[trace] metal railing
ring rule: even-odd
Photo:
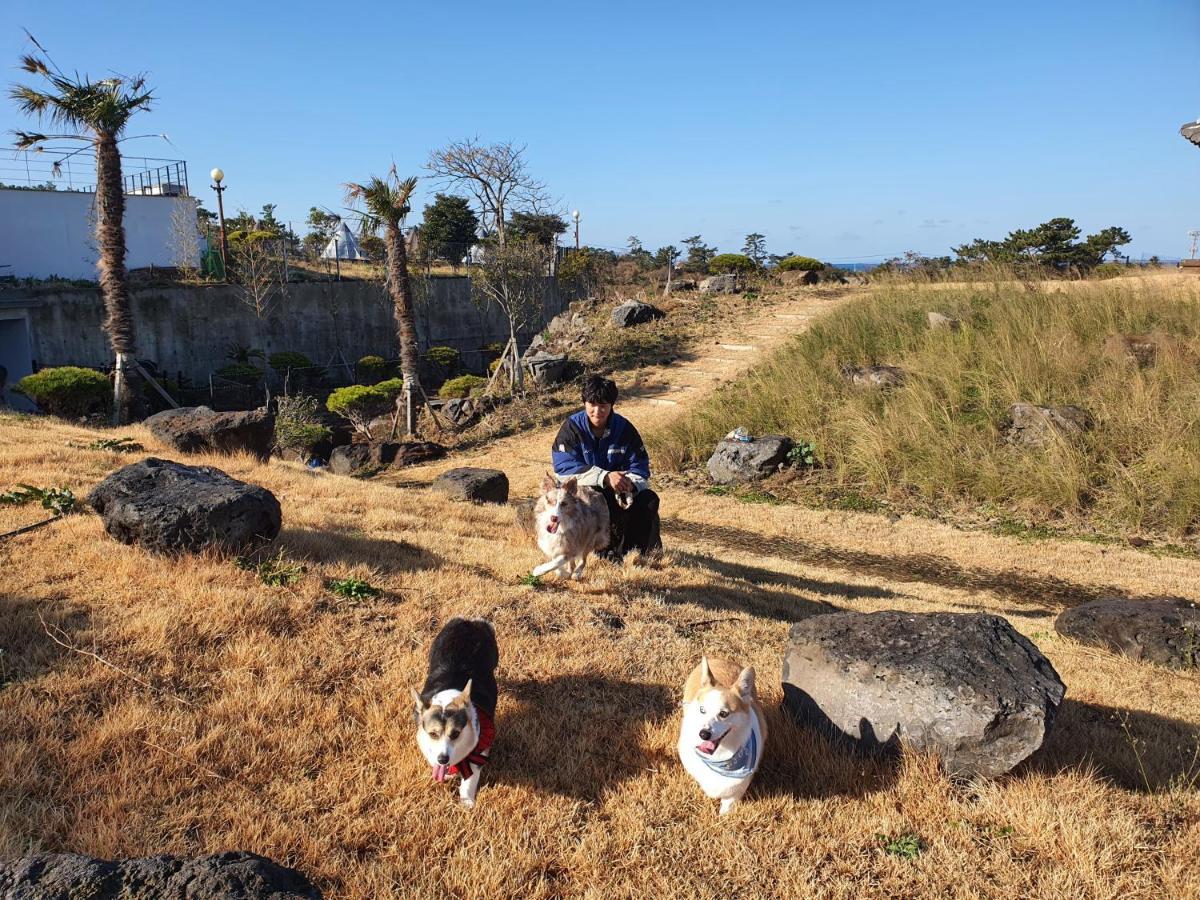
[[[95,192],[96,164],[92,151],[72,152],[63,148],[48,148],[44,151],[22,150],[0,151],[0,186],[9,188]],[[186,161],[169,159],[122,156],[122,181],[124,194],[144,196],[190,196]]]

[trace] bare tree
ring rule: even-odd
[[[473,299],[480,307],[497,306],[505,316],[509,324],[510,337],[502,365],[508,368],[510,388],[514,391],[523,390],[523,375],[517,343],[517,333],[542,315],[544,293],[547,281],[544,272],[544,248],[530,240],[514,240],[505,245],[494,244],[488,247],[480,263],[474,267],[471,285]]]
[[[199,274],[200,244],[201,237],[197,224],[197,212],[198,202],[191,198],[180,198],[174,201],[169,228],[169,244],[173,263],[185,281],[197,281]]]
[[[232,254],[236,262],[233,273],[239,299],[249,308],[260,322],[266,320],[286,293],[283,262],[272,241],[263,238],[253,239],[248,238],[235,244]]]
[[[509,212],[520,205],[537,212],[545,211],[550,205],[545,185],[531,176],[527,171],[524,156],[525,147],[508,142],[484,145],[477,137],[451,143],[432,152],[425,168],[448,190],[463,190],[471,194],[479,205],[484,231],[495,233],[501,245],[506,243],[505,230]]]

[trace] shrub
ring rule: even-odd
[[[263,370],[249,363],[232,363],[217,370],[216,374],[231,381],[248,386],[253,386],[259,383],[264,374]]]
[[[356,365],[357,380],[366,384],[374,384],[382,380],[386,374],[387,364],[382,357],[374,355],[368,355],[359,359]]]
[[[1119,263],[1109,262],[1097,265],[1090,272],[1092,278],[1104,280],[1119,277],[1125,273],[1126,267]]]
[[[464,398],[470,395],[475,389],[486,385],[487,380],[479,376],[466,374],[450,380],[443,384],[438,393],[440,398],[447,399]]]
[[[354,385],[334,390],[327,399],[326,406],[330,411],[347,419],[358,431],[370,437],[370,423],[374,418],[394,411],[394,396],[379,386]]]
[[[394,405],[398,397],[403,394],[405,382],[403,378],[392,378],[374,385],[374,389],[382,392],[388,399],[389,403]]]
[[[791,256],[780,261],[777,266],[778,271],[782,272],[795,271],[820,271],[825,268],[825,264],[818,260],[813,258],[802,256]]]
[[[80,367],[66,366],[46,369],[20,379],[15,386],[16,391],[34,401],[44,412],[54,415],[77,418],[105,411],[109,404],[112,390],[108,378],[97,370]]]
[[[460,353],[456,349],[446,346],[436,346],[430,348],[425,355],[427,360],[445,367],[448,371],[453,371],[457,370],[460,360]]]
[[[741,273],[751,273],[757,269],[754,263],[749,257],[739,254],[728,253],[715,256],[709,263],[709,273],[714,274]]]
[[[275,445],[281,451],[290,451],[295,452],[306,458],[310,456],[315,445],[331,437],[332,431],[319,420],[319,402],[312,396],[298,394],[279,398],[275,422]]]
[[[282,351],[271,354],[268,359],[270,367],[280,372],[290,369],[301,369],[314,367],[313,362],[303,354],[291,351]]]

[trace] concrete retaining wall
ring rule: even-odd
[[[206,383],[210,373],[229,363],[226,352],[234,345],[264,349],[268,352],[291,351],[303,353],[320,366],[336,362],[339,349],[349,364],[370,353],[390,359],[399,355],[391,302],[379,282],[349,281],[289,285],[286,297],[282,298],[265,321],[259,321],[232,286],[150,289],[134,292],[132,300],[139,358],[151,360],[172,377],[179,372],[195,383]],[[73,364],[103,368],[111,365],[111,354],[101,328],[104,308],[97,290],[43,294],[27,300],[34,359],[39,367]],[[483,345],[508,340],[507,321],[498,309],[480,310],[471,300],[469,278],[432,278],[429,297],[417,304],[417,328],[422,349],[441,344],[461,350],[465,367],[476,372],[484,369]],[[565,304],[553,279],[547,279],[542,319],[522,335],[522,348]]]

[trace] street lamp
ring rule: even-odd
[[[228,251],[226,227],[223,212],[223,203],[222,194],[225,189],[222,183],[224,179],[224,171],[218,167],[211,170],[210,175],[215,183],[211,186],[217,195],[219,220],[221,235],[221,254],[224,277],[228,278]]]
[[[580,247],[579,232],[580,213],[577,208],[576,210],[572,211],[571,216],[574,221],[575,231],[575,249],[579,251]]]

